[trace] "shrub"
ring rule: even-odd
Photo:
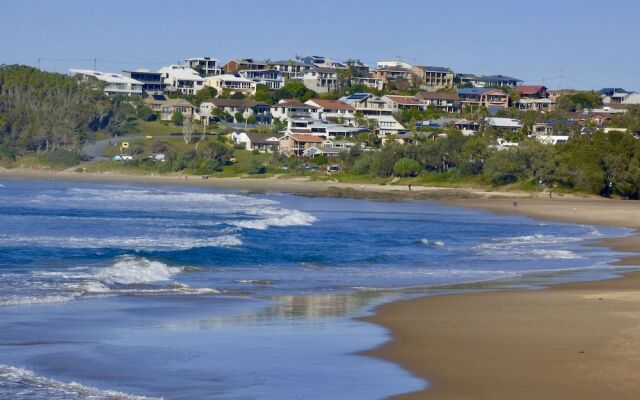
[[[415,160],[406,157],[398,160],[394,165],[393,170],[395,175],[403,177],[414,176],[420,173],[422,169],[422,165]]]

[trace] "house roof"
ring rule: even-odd
[[[177,99],[166,98],[165,96],[151,96],[144,99],[143,102],[147,104],[167,105],[175,107],[195,107],[191,103],[184,99],[177,98]]]
[[[395,103],[405,105],[422,105],[422,104],[418,98],[412,96],[390,95],[386,95],[385,97]]]
[[[245,134],[247,135],[253,144],[261,144],[259,143],[268,144],[274,144],[278,143],[277,141],[269,140],[268,139],[275,137],[271,134],[264,134],[252,132],[246,132]],[[276,139],[280,139],[278,138],[276,137]]]
[[[495,127],[510,128],[518,128],[522,127],[521,122],[517,119],[510,118],[506,118],[488,117],[486,120],[488,124]]]
[[[268,106],[268,104],[251,100],[243,99],[237,99],[216,98],[205,101],[211,103],[217,107],[254,107],[259,105]]]
[[[337,100],[314,99],[310,99],[304,104],[314,103],[309,105],[315,105],[319,107],[324,109],[341,110],[355,111],[355,108],[348,104],[344,102]]]
[[[120,74],[104,72],[96,71],[92,70],[70,69],[70,72],[76,74],[94,77],[98,80],[103,81],[108,83],[121,84],[133,84],[142,85],[142,82],[136,80],[129,77],[124,76]]]
[[[290,137],[294,139],[295,141],[304,142],[317,143],[321,143],[325,140],[324,139],[318,136],[309,134],[291,134]]]
[[[482,76],[475,79],[476,81],[491,82],[502,82],[500,83],[509,82],[521,82],[523,81],[516,78],[511,77],[502,75],[490,75],[488,76]]]
[[[546,90],[546,87],[541,85],[522,85],[515,88],[515,91],[521,94],[526,95],[534,95],[540,92],[541,91]]]
[[[455,101],[459,100],[458,94],[454,92],[432,92],[422,91],[417,93],[416,97],[420,99],[427,100],[444,100]]]
[[[284,99],[279,102],[275,104],[272,105],[272,107],[279,107],[300,108],[306,108],[317,109],[318,107],[308,104],[303,103],[296,99]]]
[[[193,69],[176,65],[172,65],[170,66],[161,68],[159,71],[161,73],[166,73],[170,76],[176,79],[181,80],[204,81],[204,78],[200,77],[200,75]]]

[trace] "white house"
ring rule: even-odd
[[[227,90],[232,93],[255,94],[256,88],[256,82],[253,80],[231,74],[224,74],[206,78],[205,84],[216,89],[220,93],[226,89]]]
[[[277,90],[281,89],[284,84],[284,78],[281,72],[276,70],[266,69],[261,70],[244,70],[238,71],[238,75],[244,78],[252,80],[256,82],[256,84],[263,84],[267,86],[270,90]]]
[[[207,77],[211,76],[220,75],[222,70],[219,64],[219,60],[213,58],[207,57],[195,57],[184,60],[187,67],[196,71],[199,72],[202,77]]]
[[[408,130],[391,115],[367,115],[366,118],[368,119],[377,121],[378,128],[376,129],[378,136],[383,137],[391,135],[397,135]]]
[[[337,70],[333,68],[317,67],[304,72],[303,77],[303,82],[306,87],[318,93],[327,93],[337,90],[338,80]]]
[[[356,112],[362,112],[365,116],[376,115],[391,115],[394,111],[391,103],[381,97],[368,93],[353,93],[353,94],[340,98],[339,100],[348,104],[355,108]]]
[[[350,83],[352,86],[357,85],[362,85],[366,87],[382,91],[384,87],[384,83],[383,79],[367,76],[362,77],[354,77],[350,78]]]
[[[280,137],[267,134],[239,132],[233,132],[231,135],[231,140],[238,145],[244,145],[246,150],[257,150],[263,152],[271,152],[275,150],[279,147]]]
[[[279,102],[271,106],[271,113],[274,119],[288,120],[294,118],[302,116],[303,117],[309,117],[318,108],[312,105],[303,103],[295,99],[284,99]]]
[[[400,68],[410,70],[413,66],[410,64],[403,61],[397,60],[386,60],[382,61],[378,61],[377,63],[377,67],[378,69],[387,68]]]
[[[195,94],[205,86],[205,79],[200,76],[196,71],[190,68],[177,65],[173,65],[159,69],[159,71],[162,75],[163,81],[168,85],[167,88],[168,91],[178,92],[189,95]]]
[[[102,89],[104,93],[110,96],[113,95],[118,95],[137,96],[142,95],[143,89],[143,83],[137,80],[124,76],[120,74],[100,72],[100,71],[89,70],[71,69],[70,72],[76,76],[80,76],[82,80],[87,81],[94,79],[98,81],[106,83],[105,87]]]
[[[355,119],[355,107],[341,101],[335,100],[312,99],[305,102],[305,104],[311,105],[317,108],[311,112],[313,118],[328,120],[342,120],[346,123],[352,124]]]

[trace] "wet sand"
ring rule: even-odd
[[[369,321],[383,325],[390,329],[394,339],[382,347],[366,354],[398,362],[416,375],[429,380],[431,386],[423,391],[397,396],[398,399],[638,399],[640,393],[640,273],[631,273],[621,278],[602,281],[558,285],[544,290],[473,293],[427,297],[383,305]],[[600,199],[550,199],[540,198],[518,199],[517,213],[542,219],[578,223],[640,228],[640,202]],[[513,199],[448,200],[450,205],[489,210],[498,213],[514,213]],[[608,239],[599,244],[623,251],[640,252],[640,237],[636,236]],[[631,257],[618,261],[619,265],[640,265],[640,257]]]

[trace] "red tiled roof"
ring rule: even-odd
[[[324,109],[340,110],[344,110],[355,111],[355,108],[348,104],[341,101],[336,100],[314,99],[309,100],[309,101]]]
[[[546,89],[547,88],[541,85],[520,85],[522,86],[516,86],[515,91],[521,94],[528,95],[533,95],[538,93],[544,89]]]
[[[306,134],[291,134],[293,135],[289,135],[295,140],[301,142],[321,143],[325,140],[324,139],[318,136]]]

